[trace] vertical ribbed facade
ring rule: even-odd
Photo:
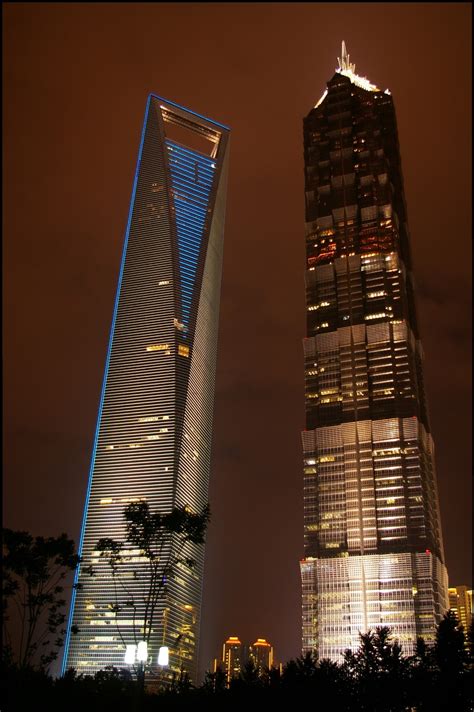
[[[107,563],[99,560],[96,543],[102,537],[124,540],[123,508],[132,501],[147,501],[152,511],[169,512],[173,506],[185,505],[197,513],[208,503],[208,492],[227,175],[229,130],[224,126],[151,94],[147,104],[114,311],[81,534],[80,550],[83,560],[71,606],[63,668],[74,667],[81,673],[92,674],[108,665],[124,667],[125,644],[135,643],[134,632],[144,623],[143,574],[136,578],[134,572],[144,566],[139,552],[130,551],[129,570],[122,568],[118,594]],[[154,622],[149,659],[155,667],[159,646],[169,646],[171,671],[185,670],[196,679],[204,554],[204,546],[189,545],[184,553],[198,562],[192,572],[183,566],[169,583]],[[179,131],[186,136],[210,148],[200,151],[172,138]],[[132,597],[138,605],[134,618],[126,602]],[[122,610],[114,612],[109,605],[118,600]],[[76,635],[69,634],[72,624],[80,629]],[[94,576],[86,574],[92,564]]]
[[[301,563],[303,602],[303,651],[318,649],[319,656],[341,662],[343,649],[359,647],[358,633],[382,625],[389,626],[407,654],[413,652],[418,635],[432,642],[436,626],[447,607],[447,582],[437,496],[433,442],[430,432],[423,380],[423,353],[417,328],[407,220],[393,98],[356,74],[344,48],[339,70],[328,83],[326,92],[304,121],[304,145],[306,205],[306,287],[307,335],[304,340],[306,428],[302,435],[304,454],[304,531],[305,557]]]

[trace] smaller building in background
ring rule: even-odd
[[[463,627],[465,634],[471,624],[473,612],[472,603],[473,591],[468,589],[465,585],[448,588],[449,600],[449,608],[454,611],[460,623]]]
[[[236,636],[230,636],[223,644],[222,660],[215,658],[212,663],[211,669],[214,674],[219,667],[225,673],[228,685],[232,678],[237,678],[249,662],[253,662],[255,666],[260,673],[267,668],[271,668],[274,663],[274,657],[273,646],[265,638],[259,638],[252,644],[242,643],[240,639]]]
[[[234,636],[230,636],[223,645],[222,663],[221,668],[226,675],[228,684],[233,677],[238,677],[242,668],[245,663],[243,661],[243,649],[242,644],[238,637]]]
[[[271,668],[273,664],[273,646],[263,638],[258,638],[256,642],[249,647],[249,659],[253,660],[256,668],[260,671]]]

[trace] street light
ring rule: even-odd
[[[127,664],[132,665],[136,662],[146,662],[148,658],[148,649],[146,641],[140,641],[138,645],[134,644],[127,644],[126,647],[124,662]]]
[[[159,648],[158,659],[158,665],[162,666],[168,666],[169,662],[169,648],[166,646],[162,646]]]
[[[147,643],[146,641],[140,641],[138,644],[137,648],[136,657],[137,661],[144,662],[146,662],[148,658],[148,654]]]
[[[137,646],[134,644],[127,644],[126,647],[124,662],[129,665],[133,665],[135,663],[136,655],[136,650]]]

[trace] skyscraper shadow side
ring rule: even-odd
[[[417,326],[406,209],[394,106],[389,90],[383,92],[365,78],[357,76],[343,45],[339,67],[318,103],[304,120],[306,215],[306,278],[307,336],[304,340],[306,428],[302,435],[304,454],[304,529],[305,557],[301,562],[303,598],[303,652],[317,649],[320,655],[340,662],[345,648],[358,648],[358,633],[382,625],[389,626],[407,654],[414,652],[417,636],[423,636],[428,643],[434,641],[435,627],[447,607],[447,585],[434,465],[434,448],[430,430],[423,381],[423,354]]]
[[[152,94],[147,103],[115,303],[88,484],[80,544],[83,562],[76,578],[79,588],[74,592],[70,611],[63,665],[91,675],[108,665],[124,667],[125,645],[134,643],[147,608],[142,594],[145,566],[140,551],[132,552],[118,587],[95,547],[101,536],[123,541],[125,533],[123,509],[130,502],[147,501],[152,511],[168,512],[177,505],[198,512],[207,504],[210,460],[229,145],[229,128]],[[196,679],[202,588],[204,546],[188,544],[182,555],[197,561],[192,571],[184,567],[169,581],[154,622],[148,658],[155,667],[160,645],[170,647],[170,671],[185,670]],[[199,138],[201,150],[186,145],[186,136]],[[137,608],[133,612],[129,605],[131,596]],[[71,626],[78,626],[79,632],[71,636]],[[94,576],[85,572],[92,564]],[[181,141],[174,139],[178,126]]]

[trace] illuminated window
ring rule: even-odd
[[[146,351],[148,352],[157,351],[165,351],[171,348],[169,344],[154,344],[146,347]]]
[[[385,317],[388,315],[384,312],[380,313],[373,314],[367,315],[365,315],[364,319],[368,320]]]

